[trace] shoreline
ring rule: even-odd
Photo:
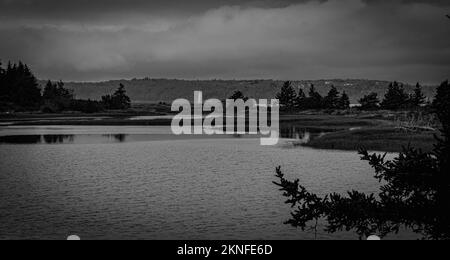
[[[401,152],[407,145],[430,152],[435,142],[435,135],[439,131],[431,129],[417,129],[413,130],[401,128],[393,118],[401,112],[388,112],[382,111],[359,113],[329,114],[318,111],[309,111],[304,113],[291,115],[287,114],[280,115],[280,129],[282,137],[295,137],[300,138],[307,133],[312,136],[307,142],[301,141],[294,145],[318,149],[352,151],[356,151],[363,147],[368,150],[387,152]],[[171,114],[139,111],[111,111],[104,113],[89,114],[75,113],[47,114],[27,113],[0,115],[0,127],[29,126],[170,126],[172,119],[159,117],[171,116]],[[140,119],[135,117],[156,117],[152,119]]]

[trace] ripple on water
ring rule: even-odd
[[[71,234],[76,234],[84,239],[295,239],[314,238],[313,234],[302,232],[282,224],[289,216],[290,209],[273,183],[275,166],[281,165],[289,178],[300,178],[303,184],[313,191],[323,194],[333,191],[344,192],[350,188],[375,193],[379,184],[372,177],[373,172],[367,164],[360,161],[357,153],[324,151],[303,148],[289,149],[281,145],[274,147],[261,147],[258,140],[248,139],[203,139],[199,140],[186,140],[96,144],[26,145],[0,145],[0,178],[0,238],[35,238],[64,239]],[[333,235],[319,234],[318,238],[357,238],[352,234],[342,233]]]

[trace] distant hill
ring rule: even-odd
[[[67,88],[73,89],[77,98],[98,100],[104,95],[112,92],[118,87],[120,83],[124,84],[129,95],[133,102],[151,103],[160,102],[171,102],[175,99],[182,98],[193,100],[193,91],[203,91],[204,98],[213,98],[224,99],[230,96],[234,91],[239,90],[243,92],[246,96],[253,98],[263,98],[267,99],[274,98],[283,83],[282,81],[262,80],[203,80],[199,81],[191,80],[153,79],[135,79],[133,80],[120,80],[92,83],[70,82],[65,83]],[[293,81],[295,88],[303,88],[307,94],[310,84],[314,84],[319,92],[325,96],[331,85],[336,86],[339,91],[345,91],[349,96],[352,103],[357,103],[360,98],[369,93],[377,92],[382,98],[390,82],[385,81],[369,80],[335,80]],[[424,87],[424,91],[428,98],[433,98],[436,87]],[[415,86],[406,86],[407,91],[411,92]]]

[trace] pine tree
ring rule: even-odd
[[[50,100],[55,98],[56,96],[56,85],[54,84],[49,80],[44,88],[43,93],[43,98],[46,100]]]
[[[28,67],[28,66],[20,62],[17,64],[13,64],[9,62],[6,70],[3,77],[3,89],[2,87],[3,98],[8,102],[25,109],[37,109],[40,105],[42,101],[41,91],[38,85],[36,78]]]
[[[131,101],[129,97],[128,97],[126,93],[125,86],[122,84],[121,83],[118,89],[114,94],[113,97],[116,103],[118,108],[123,109],[127,109],[131,107]]]
[[[363,98],[359,100],[359,102],[361,105],[361,109],[364,110],[376,110],[380,108],[380,101],[378,98],[378,94],[373,92],[368,95],[364,96]]]
[[[381,106],[383,109],[392,110],[397,110],[401,109],[406,108],[408,104],[409,96],[404,90],[404,86],[396,82],[390,84],[388,90],[382,103]]]
[[[437,92],[435,98],[433,102],[433,108],[438,116],[441,122],[441,131],[443,134],[439,137],[437,137],[439,141],[435,148],[435,155],[438,159],[441,167],[445,169],[442,177],[447,181],[443,183],[450,183],[450,175],[447,173],[450,172],[450,85],[448,79],[438,87]],[[449,186],[447,186],[447,192],[450,192]]]
[[[287,111],[291,111],[295,110],[297,95],[291,83],[292,82],[286,81],[283,85],[281,89],[281,92],[277,94],[276,99],[278,99],[282,108],[282,110]]]
[[[436,112],[442,110],[447,107],[450,107],[449,102],[450,104],[450,90],[449,81],[445,81],[438,87],[435,98],[432,105],[434,109]],[[450,113],[450,110],[446,112]]]
[[[118,89],[117,89],[113,95],[107,95],[102,97],[102,102],[107,109],[127,109],[131,107],[131,101],[129,97],[128,97],[126,93],[125,86],[121,83]]]
[[[37,79],[33,74],[27,65],[22,65],[24,66],[23,77],[24,75],[22,88],[23,98],[19,98],[19,104],[25,107],[38,108],[42,101],[41,90],[38,83]]]
[[[338,108],[341,109],[349,109],[350,107],[350,99],[348,95],[347,95],[345,91],[344,91],[339,100],[339,103]]]
[[[303,90],[303,89],[300,88],[296,98],[296,107],[299,111],[300,110],[306,109],[306,99],[307,99],[306,95]]]
[[[309,92],[309,96],[307,99],[307,103],[308,109],[322,109],[323,107],[324,99],[316,90],[314,85],[311,85]]]
[[[421,86],[418,82],[414,90],[414,93],[411,95],[409,103],[413,108],[417,108],[420,107],[425,104],[426,100],[426,97],[423,92]]]
[[[44,108],[45,112],[59,112],[70,108],[74,97],[73,91],[68,89],[64,88],[64,82],[53,83],[50,81],[48,81],[45,87],[42,95],[45,102]]]
[[[340,98],[339,96],[340,94],[336,87],[334,86],[333,85],[328,93],[328,94],[324,99],[324,108],[329,109],[337,109],[339,108]]]

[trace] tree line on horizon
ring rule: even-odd
[[[102,96],[100,101],[76,99],[73,91],[64,88],[64,83],[60,82],[54,83],[49,81],[41,91],[37,79],[27,65],[20,62],[16,64],[9,63],[5,69],[0,62],[0,111],[16,110],[21,111],[39,110],[46,112],[78,111],[89,113],[105,110],[113,110],[126,109],[130,107],[131,101],[125,92],[125,88],[121,83],[115,94]],[[315,86],[311,85],[307,94],[301,87],[297,92],[292,83],[288,81],[283,84],[276,98],[280,100],[282,112],[295,112],[305,110],[345,110],[350,108],[350,100],[346,92],[341,93],[332,85],[327,95],[323,96],[316,90]],[[419,83],[416,86],[413,93],[407,93],[404,86],[397,82],[393,82],[389,86],[383,100],[380,100],[377,93],[370,93],[359,100],[361,110],[387,110],[416,109],[427,105],[426,98]],[[241,91],[237,91],[229,98],[248,100]]]
[[[126,92],[125,87],[122,83],[117,90],[111,95],[106,95],[102,97],[100,101],[91,100],[75,99],[74,91],[64,87],[64,83],[60,81],[55,83],[49,80],[45,86],[41,90],[37,79],[27,65],[21,62],[17,64],[9,62],[4,69],[0,61],[0,111],[41,111],[47,113],[54,113],[66,111],[77,111],[87,113],[93,113],[105,110],[119,110],[131,108],[131,101]]]
[[[308,97],[305,93],[301,87],[297,93],[289,80],[283,84],[280,92],[275,96],[279,100],[283,111],[287,111],[291,112],[303,110],[333,109],[346,109],[350,108],[350,101],[348,96],[344,91],[342,94],[338,91],[336,87],[332,86],[327,96],[324,97],[316,90],[314,85],[311,85],[309,90]]]
[[[283,112],[293,112],[305,110],[321,110],[325,109],[344,110],[350,108],[350,102],[349,97],[345,91],[341,94],[334,85],[332,85],[327,95],[323,96],[316,90],[314,85],[311,85],[307,96],[301,87],[297,93],[291,82],[288,81],[284,83],[276,97],[280,102]],[[359,101],[361,110],[390,110],[413,109],[421,108],[427,104],[427,99],[423,92],[422,87],[418,82],[413,93],[407,93],[404,87],[404,85],[397,82],[394,82],[389,85],[383,100],[380,100],[377,93],[371,93],[362,97]]]

